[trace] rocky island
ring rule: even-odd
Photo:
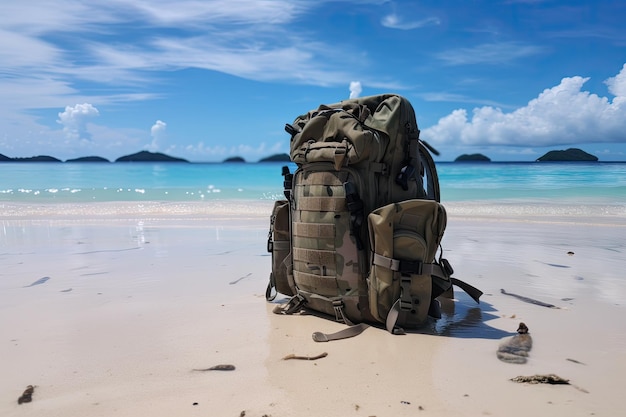
[[[231,157],[227,158],[222,162],[224,163],[244,163],[246,162],[244,158],[239,156],[234,156],[236,157]]]
[[[190,161],[180,158],[173,157],[162,153],[145,151],[140,151],[140,152],[133,154],[121,157],[115,160],[115,162],[184,162],[186,163]]]
[[[4,155],[0,154],[0,162],[62,162],[62,161],[54,157],[46,155],[41,155],[29,157],[23,157],[11,158]]]
[[[537,161],[542,162],[574,162],[578,161],[583,162],[595,162],[599,159],[595,156],[576,148],[570,148],[566,150],[553,150],[548,152],[539,158],[538,157]]]
[[[474,154],[463,154],[456,158],[454,162],[489,162],[492,160],[483,154],[476,153]]]
[[[66,160],[65,162],[81,162],[79,163],[86,162],[98,162],[109,163],[111,162],[107,159],[102,157],[96,156],[85,156],[87,157],[82,157],[71,159]]]

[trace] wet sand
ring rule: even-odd
[[[103,205],[4,207],[0,219],[0,354],[3,376],[0,380],[0,415],[7,416],[173,416],[397,416],[540,415],[563,416],[616,415],[621,411],[621,386],[626,370],[626,326],[621,319],[626,311],[626,221],[624,216],[526,215],[472,215],[452,209],[443,245],[458,277],[485,291],[479,306],[458,289],[455,303],[443,304],[444,318],[406,336],[393,336],[374,326],[355,338],[318,344],[310,338],[314,331],[333,332],[344,326],[315,316],[279,316],[271,313],[274,305],[263,298],[271,261],[265,250],[271,203],[192,205],[114,203]],[[500,343],[516,334],[519,322],[527,323],[534,342],[525,365],[504,363],[495,356]],[[573,385],[520,384],[510,381],[511,377],[553,373],[570,380]],[[501,289],[559,307],[549,309],[503,294]],[[31,402],[17,404],[27,385],[35,386]],[[217,365],[235,365],[234,371],[196,372]],[[286,355],[314,356],[328,353],[317,360],[282,360]]]

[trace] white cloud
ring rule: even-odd
[[[536,55],[544,52],[545,48],[539,46],[523,44],[518,42],[501,42],[497,43],[489,43],[478,45],[473,47],[459,48],[442,51],[434,56],[448,65],[465,65],[491,63],[504,63],[518,59]]]
[[[605,83],[608,87],[610,93],[617,97],[626,98],[626,64],[624,64],[619,74],[606,80]]]
[[[142,0],[131,2],[123,0],[77,0],[48,7],[47,0],[31,0],[25,3],[0,2],[0,73],[7,75],[0,78],[0,121],[7,127],[7,121],[31,117],[32,124],[38,123],[28,112],[33,109],[59,108],[67,103],[97,102],[101,105],[131,98],[135,100],[151,99],[158,95],[150,91],[165,71],[193,68],[220,72],[256,81],[277,81],[323,86],[339,86],[349,82],[352,75],[344,68],[365,68],[368,64],[367,52],[351,49],[349,45],[334,44],[332,48],[320,39],[313,39],[313,31],[294,31],[289,25],[329,0],[314,2],[286,0],[267,1],[249,0],[215,0],[209,1],[183,0],[175,3],[165,0]],[[369,85],[390,90],[397,89],[398,83],[377,76]],[[82,81],[88,81],[97,88],[82,90]],[[386,0],[369,0],[361,3],[380,5]],[[10,135],[21,135],[16,128]]]
[[[216,0],[203,2],[184,0],[174,3],[164,0],[128,2],[124,0],[96,1],[77,1],[51,10],[43,0],[33,0],[27,5],[0,4],[0,59],[0,70],[20,74],[26,66],[28,73],[43,75],[48,79],[73,78],[117,85],[139,84],[155,71],[189,68],[207,69],[255,80],[288,80],[320,85],[337,85],[348,80],[348,73],[331,69],[334,63],[344,62],[348,54],[336,45],[331,49],[321,42],[307,39],[305,32],[297,33],[288,29],[287,25],[311,9],[320,6],[319,2],[308,2],[285,0],[268,1],[246,0]],[[71,42],[56,42],[51,35],[75,34],[63,37]],[[112,29],[113,25],[124,27],[125,33]],[[175,34],[160,29],[176,28]],[[124,33],[124,39],[115,37],[115,33]],[[70,39],[81,39],[77,43]]]
[[[91,136],[87,130],[87,121],[92,118],[99,115],[99,110],[87,102],[82,104],[77,104],[74,106],[66,106],[65,111],[58,113],[58,118],[57,123],[63,125],[63,131],[67,139],[74,141],[77,140],[90,140]]]
[[[350,84],[349,88],[350,90],[350,94],[349,98],[353,99],[359,97],[362,91],[362,86],[360,82],[358,81],[352,81]]]
[[[560,144],[622,142],[626,136],[626,68],[625,64],[619,74],[605,81],[611,93],[616,96],[613,100],[581,90],[588,79],[578,76],[563,78],[559,85],[545,90],[525,106],[509,113],[505,113],[499,108],[487,106],[474,109],[470,118],[466,109],[457,109],[447,116],[441,118],[437,124],[422,131],[422,137],[433,144],[543,146],[548,146]]]
[[[440,25],[440,19],[435,17],[430,17],[419,20],[406,20],[394,13],[382,17],[381,24],[387,28],[405,30],[410,30],[433,25]]]
[[[148,149],[154,152],[161,150],[166,141],[167,133],[166,134],[167,124],[161,120],[157,120],[151,128],[150,133],[151,131],[152,141],[148,148]]]

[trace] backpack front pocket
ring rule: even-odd
[[[368,278],[370,309],[373,316],[381,322],[386,322],[391,311],[395,310],[398,314],[392,326],[415,327],[422,325],[427,319],[432,299],[432,265],[441,237],[436,231],[441,229],[440,222],[445,222],[445,216],[440,216],[440,203],[428,200],[408,200],[403,202],[390,204],[373,211],[368,217],[370,244],[372,249],[370,274]]]

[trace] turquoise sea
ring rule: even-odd
[[[0,163],[0,202],[25,203],[52,203],[134,201],[158,201],[195,202],[217,200],[274,200],[282,197],[282,183],[281,168],[285,163],[7,163]],[[438,162],[437,167],[440,179],[442,202],[451,202],[536,201],[546,203],[562,202],[591,204],[626,205],[626,162],[569,163],[507,162],[474,163]],[[292,173],[296,165],[290,165]]]

